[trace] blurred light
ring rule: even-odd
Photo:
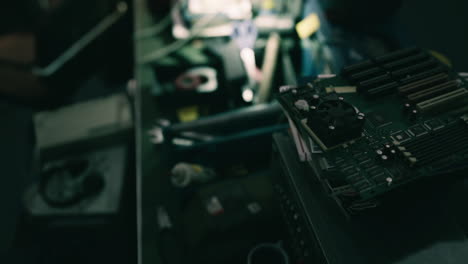
[[[282,30],[286,30],[290,29],[294,27],[294,21],[292,18],[288,17],[282,17],[271,15],[262,15],[255,18],[255,23],[257,27],[262,28],[271,29]]]
[[[117,5],[117,9],[120,13],[124,13],[126,12],[128,8],[127,3],[126,3],[122,1],[123,2],[119,2]]]
[[[252,102],[253,100],[254,95],[252,89],[249,88],[245,89],[242,93],[242,97],[245,102]]]
[[[174,145],[183,146],[187,146],[185,147],[192,146],[194,144],[192,140],[185,139],[181,138],[174,138],[172,141],[172,142]]]
[[[301,39],[305,39],[308,38],[318,31],[320,27],[320,20],[317,14],[316,13],[312,13],[302,20],[296,24],[296,30],[298,34],[298,35]]]
[[[240,20],[247,19],[251,18],[252,14],[252,4],[250,0],[188,0],[188,10],[191,14],[195,15],[220,14],[224,15],[230,19],[235,20]]]
[[[243,48],[240,53],[240,56],[244,64],[244,66],[246,69],[247,73],[249,77],[255,79],[256,72],[257,72],[256,68],[255,55],[254,51],[250,48]]]
[[[173,28],[173,35],[177,38],[181,39],[185,39],[189,37],[190,37],[190,32],[184,27],[178,24],[175,24]]]
[[[255,56],[254,51],[250,48],[243,48],[240,53],[242,60],[250,65],[255,65]]]

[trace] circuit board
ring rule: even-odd
[[[392,53],[344,68],[336,77],[317,79],[300,86],[281,86],[278,99],[290,121],[293,130],[298,132],[295,140],[298,150],[306,153],[305,157],[320,169],[319,179],[330,194],[347,211],[353,213],[378,205],[378,197],[407,183],[427,177],[439,176],[442,180],[445,175],[466,169],[468,163],[468,86],[465,80],[430,54],[422,49],[412,48]]]

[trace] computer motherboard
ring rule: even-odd
[[[292,133],[301,159],[306,160],[315,168],[317,176],[332,197],[350,214],[378,206],[379,197],[405,184],[428,177],[440,177],[441,181],[447,176],[468,167],[468,83],[454,71],[426,51],[418,48],[401,50],[354,65],[345,67],[339,75],[328,78],[319,78],[300,86],[281,86],[278,99],[290,121]]]

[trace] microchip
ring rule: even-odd
[[[408,132],[417,137],[428,133],[426,129],[422,125],[418,124],[408,129]]]
[[[379,128],[392,123],[390,122],[392,121],[387,120],[384,115],[375,112],[371,112],[371,113],[366,114],[366,117],[374,128]]]
[[[437,130],[444,127],[444,123],[441,120],[437,119],[433,119],[425,122],[425,126],[430,130]]]
[[[410,136],[404,131],[400,131],[393,133],[391,136],[394,140],[399,142],[401,143],[406,141],[410,139]]]

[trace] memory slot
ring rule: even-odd
[[[432,156],[436,154],[433,153],[441,153],[441,151],[445,150],[453,152],[457,152],[456,148],[460,147],[464,147],[463,143],[468,141],[468,136],[467,138],[466,130],[465,133],[451,138],[439,138],[437,142],[438,143],[430,143],[427,145],[431,147],[429,147],[418,151],[410,150],[410,151],[413,155],[415,157],[419,160],[420,160],[428,156]]]
[[[463,142],[465,143],[459,143],[459,144],[454,151],[451,151],[448,149],[441,152],[436,155],[430,156],[428,156],[416,161],[415,165],[418,166],[424,166],[432,163],[436,161],[444,158],[454,154],[455,153],[459,153],[466,149],[468,141]]]
[[[430,57],[426,54],[424,53],[421,53],[407,57],[391,62],[384,64],[383,67],[388,70],[394,70],[413,64],[423,61],[428,59]]]
[[[454,80],[441,84],[437,85],[427,89],[414,93],[408,95],[407,98],[410,103],[417,103],[434,97],[439,96],[451,91],[455,90],[458,86],[458,82]]]
[[[376,58],[376,61],[380,63],[386,63],[390,61],[400,59],[400,58],[412,55],[416,53],[420,53],[421,51],[420,49],[416,48],[406,48],[408,49],[403,49],[398,51],[387,54]]]
[[[422,165],[426,162],[438,159],[460,151],[467,147],[468,143],[468,131],[464,125],[463,127],[457,126],[455,130],[451,129],[450,133],[445,133],[437,135],[427,135],[414,146],[414,141],[411,147],[407,145],[401,151],[405,153],[410,153],[410,156],[407,156],[409,161],[414,165],[418,166]]]
[[[431,58],[427,61],[416,64],[402,69],[398,70],[392,72],[392,75],[397,78],[402,78],[408,75],[417,74],[415,73],[423,71],[437,66],[437,62],[436,60]]]
[[[451,133],[456,133],[460,131],[463,131],[463,127],[461,122],[456,122],[458,123],[452,123],[436,131],[431,134],[427,134],[413,139],[404,143],[399,144],[399,146],[402,146],[408,149],[420,144],[429,139],[429,137],[445,137]]]
[[[412,153],[414,157],[415,156],[417,157],[418,153],[423,153],[428,152],[436,148],[440,145],[443,145],[448,142],[449,139],[463,138],[467,135],[467,131],[465,129],[461,130],[458,130],[453,133],[443,136],[435,136],[437,137],[431,136],[427,137],[425,141],[424,141],[418,145],[411,147],[406,147],[406,151]]]
[[[443,158],[457,153],[467,148],[468,146],[468,138],[459,138],[461,139],[456,139],[451,142],[450,147],[441,148],[441,149],[430,152],[425,153],[423,157],[422,155],[420,158],[416,157],[418,166],[425,165],[434,161],[435,160]]]
[[[463,106],[457,109],[455,109],[449,112],[450,115],[457,116],[462,115],[468,113],[468,104],[467,106]]]
[[[363,62],[348,66],[343,68],[343,74],[348,75],[353,74],[351,73],[356,73],[360,71],[366,70],[374,66],[374,64],[372,61],[368,60]]]
[[[405,85],[408,84],[427,78],[431,77],[437,74],[446,72],[446,70],[445,68],[441,66],[437,66],[437,67],[424,71],[423,72],[401,78],[399,81],[400,81],[401,85]]]
[[[377,67],[373,67],[364,71],[359,72],[350,76],[351,81],[356,82],[360,82],[366,79],[370,79],[377,76],[384,74],[386,72],[381,68]]]
[[[423,89],[442,82],[446,81],[449,77],[446,73],[440,73],[431,77],[422,79],[405,85],[399,87],[398,91],[402,94],[406,94],[416,92]]]
[[[399,85],[395,82],[393,82],[391,83],[385,84],[371,89],[367,90],[366,94],[371,97],[373,97],[381,95],[389,94],[395,91],[398,86]]]
[[[454,103],[463,99],[465,99],[468,93],[466,89],[462,88],[458,89],[439,96],[437,96],[428,100],[421,102],[416,105],[418,110],[419,110],[424,113],[425,112],[431,111],[446,105],[449,104]]]
[[[391,82],[392,80],[390,75],[388,74],[385,74],[378,76],[365,81],[359,83],[358,87],[357,87],[359,92],[364,91],[366,91],[371,88],[382,84],[387,82]]]

